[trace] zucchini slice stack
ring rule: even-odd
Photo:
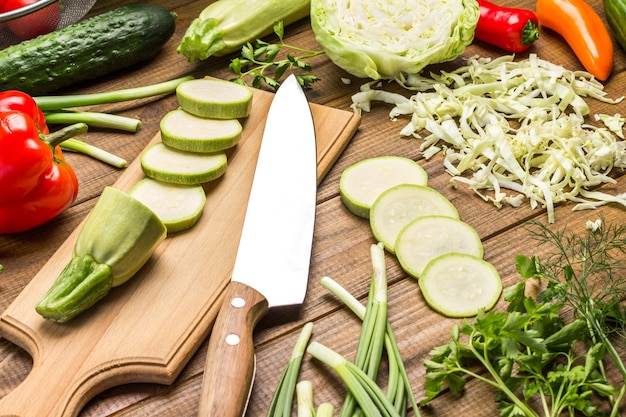
[[[162,118],[160,125],[161,140],[148,147],[141,155],[141,165],[146,178],[140,181],[131,189],[130,194],[153,210],[166,226],[168,235],[191,228],[201,217],[206,201],[206,196],[202,184],[215,180],[225,173],[227,166],[227,156],[225,151],[238,143],[242,133],[242,126],[239,120],[248,116],[251,108],[253,94],[251,89],[246,86],[226,81],[213,79],[195,79],[181,83],[177,88],[176,95],[180,108],[171,111]]]

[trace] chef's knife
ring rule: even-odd
[[[306,292],[315,216],[317,173],[315,132],[309,104],[295,76],[291,75],[279,87],[269,109],[232,276],[210,336],[199,408],[199,417],[241,417],[245,412],[255,372],[255,360],[253,338],[253,328],[270,307],[302,304]]]

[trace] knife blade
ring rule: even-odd
[[[200,398],[199,417],[241,417],[245,412],[256,369],[253,336],[254,327],[271,307],[301,304],[304,300],[308,280],[315,215],[317,183],[317,165],[315,131],[308,101],[295,76],[290,75],[278,89],[271,103],[265,126],[240,240],[232,275],[210,336]]]

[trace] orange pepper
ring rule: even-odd
[[[586,70],[600,80],[605,81],[609,76],[613,67],[613,46],[611,38],[605,24],[595,10],[583,0],[537,0],[536,7],[536,12],[540,25],[555,31],[564,38]]]

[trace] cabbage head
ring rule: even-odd
[[[311,24],[317,40],[333,63],[353,75],[361,78],[382,79],[392,79],[403,73],[408,74],[417,74],[427,65],[450,61],[458,57],[472,41],[479,16],[479,8],[476,0],[311,0]]]

